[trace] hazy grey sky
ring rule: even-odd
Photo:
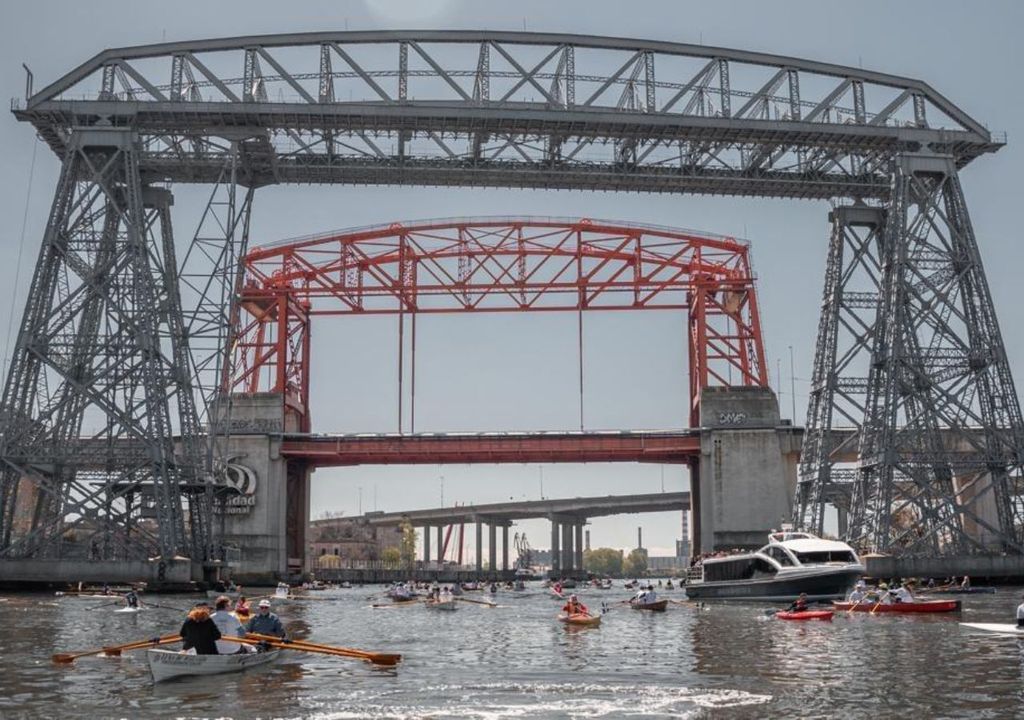
[[[0,96],[21,97],[24,91],[23,61],[33,69],[38,89],[105,48],[177,40],[310,30],[447,28],[522,29],[693,42],[803,57],[923,79],[994,131],[1006,131],[1010,144],[998,154],[977,160],[964,172],[964,185],[1018,388],[1024,381],[1024,339],[1020,295],[1024,248],[1019,240],[1021,183],[1013,173],[1024,165],[1024,86],[1016,79],[1024,60],[1019,38],[1024,22],[1024,4],[1016,2],[659,2],[487,2],[482,0],[307,2],[139,2],[93,0],[89,2],[7,2],[0,5]],[[337,187],[260,189],[253,214],[253,242],[259,243],[327,229],[426,217],[497,214],[526,214],[600,217],[702,229],[751,239],[773,385],[782,358],[782,415],[790,416],[788,346],[795,348],[797,422],[803,423],[827,238],[827,205],[823,202],[502,190]],[[578,423],[575,315],[425,316],[418,323],[417,426],[419,430],[573,429]],[[388,511],[437,506],[444,476],[444,502],[486,502],[539,496],[541,476],[546,497],[661,490],[660,466],[596,465],[407,467],[317,471],[314,482],[313,515],[329,509],[357,513],[361,488],[362,508]],[[591,429],[674,428],[686,425],[686,373],[682,316],[657,313],[586,315],[585,425]],[[396,327],[393,319],[322,320],[314,327],[313,424],[318,431],[390,431],[397,428]],[[0,218],[0,349],[6,365],[10,308],[17,326],[59,167],[53,154],[8,114],[0,119]],[[597,519],[591,527],[594,546],[634,547],[638,524],[645,527],[645,545],[668,553],[679,533],[677,513]],[[198,193],[178,187],[175,222],[179,243],[188,242]],[[549,546],[548,524],[537,521],[522,524],[535,548]],[[685,475],[679,468],[664,468],[665,490],[686,489]],[[19,264],[19,240],[29,192],[24,251]],[[31,186],[29,180],[34,144],[37,152]]]

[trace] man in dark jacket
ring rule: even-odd
[[[278,616],[270,612],[270,601],[265,599],[259,602],[257,615],[251,618],[245,628],[248,633],[253,633],[267,635],[271,635],[285,639],[285,632],[282,624]]]
[[[188,650],[194,647],[197,654],[206,655],[213,655],[218,654],[216,643],[221,637],[221,633],[210,617],[209,606],[206,602],[191,609],[180,631],[183,642],[183,649]]]

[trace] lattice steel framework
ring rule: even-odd
[[[710,385],[768,386],[754,280],[746,244],[728,238],[680,230],[598,220],[514,217],[434,220],[355,229],[295,239],[255,248],[244,258],[245,274],[232,390],[248,392],[267,391],[282,393],[290,413],[297,415],[295,429],[308,433],[309,351],[310,317],[355,314],[581,311],[598,310],[688,310],[691,423],[697,422],[701,389]]]
[[[216,184],[206,215],[219,221],[199,229],[179,271],[185,345],[192,341],[188,370],[173,377],[174,393],[148,386],[160,373],[139,374],[151,404],[194,388],[197,415],[216,424],[231,408],[214,407],[226,377],[235,377],[228,355],[239,258],[244,252],[253,187],[284,183],[386,184],[555,188],[849,199],[880,208],[887,220],[879,239],[853,238],[855,222],[837,228],[849,250],[831,256],[808,431],[796,518],[819,528],[827,498],[850,497],[854,535],[871,548],[930,554],[1021,545],[1015,479],[1020,473],[1020,413],[959,188],[958,169],[1000,146],[983,126],[924,82],[877,72],[766,54],[662,42],[554,34],[465,31],[383,31],[255,36],[105,50],[13,108],[18,119],[30,122],[65,164],[45,244],[59,235],[74,185],[89,184],[96,170],[76,158],[101,128],[119,129],[132,137],[129,168],[118,179],[132,198],[165,181]],[[40,263],[4,398],[1,553],[32,553],[12,541],[14,507],[38,506],[24,483],[67,499],[63,487],[93,466],[75,460],[59,467],[31,440],[55,432],[50,414],[68,418],[60,427],[72,437],[85,412],[71,400],[54,402],[33,367],[65,367],[56,346],[35,341],[66,308],[43,266],[65,267],[61,257]],[[182,542],[184,520],[169,490],[157,506],[163,551]],[[151,441],[158,487],[173,488],[178,464]],[[58,527],[59,506],[42,502],[33,527]],[[208,437],[191,443],[206,448],[203,473],[213,472],[218,452]],[[139,268],[131,283],[151,286],[139,297],[159,295],[159,283]],[[133,427],[114,407],[95,404],[111,426]],[[116,495],[130,484],[109,479],[100,494]],[[97,455],[131,473],[112,450]],[[213,282],[196,282],[203,272],[202,259],[212,268]],[[112,521],[121,515],[96,506],[94,515]],[[839,482],[842,469],[853,470],[856,482]],[[175,329],[173,321],[146,319],[152,325]],[[921,240],[920,227],[930,227],[935,240]],[[84,322],[85,336],[103,337]],[[910,169],[932,163],[942,171]]]

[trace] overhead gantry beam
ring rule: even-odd
[[[35,126],[59,156],[64,154],[73,128],[110,125],[136,128],[143,146],[140,169],[147,180],[213,182],[233,141],[243,146],[240,180],[246,184],[317,183],[530,187],[827,198],[841,196],[884,198],[888,192],[889,157],[898,152],[929,150],[954,155],[959,166],[1000,146],[983,126],[922,81],[798,58],[675,43],[561,34],[472,31],[375,31],[257,36],[107,49],[32,96],[14,114]]]

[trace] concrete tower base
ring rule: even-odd
[[[767,388],[726,388],[710,387],[703,390],[701,397],[701,454],[698,478],[695,484],[698,494],[694,519],[694,539],[699,541],[698,552],[737,548],[759,548],[767,542],[767,534],[789,520],[801,440],[799,432],[789,424],[781,425],[777,397]]]

